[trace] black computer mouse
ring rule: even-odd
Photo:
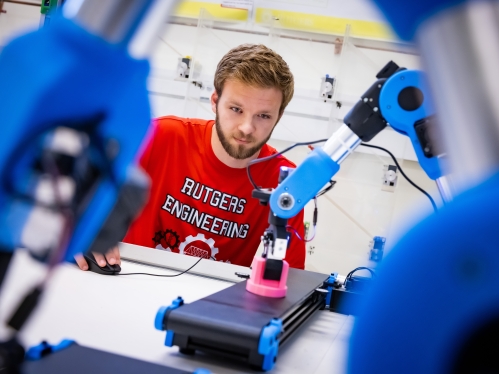
[[[109,264],[106,259],[106,264],[104,267],[100,267],[94,257],[92,253],[89,253],[84,255],[85,260],[86,260],[89,267],[89,271],[105,275],[114,275],[118,274],[121,270],[121,268],[118,264],[112,265]]]

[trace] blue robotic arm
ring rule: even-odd
[[[277,187],[270,199],[271,210],[279,217],[288,219],[296,215],[338,171],[343,160],[363,142],[368,142],[388,125],[410,138],[421,166],[431,179],[441,178],[442,173],[434,147],[429,137],[431,118],[434,114],[429,92],[424,83],[424,76],[421,71],[401,69],[394,62],[389,62],[377,75],[378,80],[362,95],[361,99],[344,118],[344,124],[330,137],[322,148],[315,149],[296,170]]]
[[[147,131],[151,119],[146,80],[149,70],[147,59],[150,47],[171,8],[177,2],[173,0],[149,0],[128,2],[124,5],[117,2],[102,2],[98,0],[69,0],[48,26],[13,41],[4,48],[0,56],[0,121],[3,131],[0,140],[0,252],[8,253],[19,247],[31,247],[39,257],[47,257],[65,236],[67,242],[61,260],[71,261],[76,253],[89,251],[105,252],[122,239],[131,220],[147,197],[148,180],[134,165],[134,160]]]
[[[147,61],[134,60],[122,48],[112,48],[104,41],[87,33],[70,21],[60,17],[48,27],[18,39],[6,46],[0,57],[0,74],[0,100],[3,108],[0,112],[0,123],[4,124],[0,147],[0,245],[3,251],[11,251],[18,247],[24,247],[23,238],[29,222],[43,221],[62,212],[61,201],[55,201],[55,190],[50,198],[41,198],[38,191],[47,179],[55,178],[53,187],[62,189],[63,178],[73,185],[65,202],[74,217],[74,233],[70,240],[65,259],[70,260],[74,254],[89,249],[102,253],[114,238],[114,243],[121,238],[99,233],[106,222],[113,207],[125,206],[118,200],[133,201],[122,195],[131,189],[142,192],[147,184],[130,167],[148,127],[150,112],[145,82],[149,69]],[[43,72],[29,67],[34,57],[44,68]],[[64,150],[56,143],[73,143],[79,146]],[[121,216],[135,213],[139,207],[134,204],[128,212],[122,211]],[[47,170],[47,157],[52,157],[54,171]],[[72,164],[63,171],[60,166],[63,161]],[[41,219],[33,221],[33,212]],[[114,223],[107,221],[111,226],[118,223],[115,216]],[[122,79],[126,74],[132,79]],[[139,202],[145,199],[143,192]],[[56,232],[62,229],[52,226]]]

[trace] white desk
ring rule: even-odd
[[[107,276],[81,271],[73,265],[65,264],[56,269],[38,308],[20,335],[24,346],[32,346],[46,340],[54,344],[65,338],[72,338],[82,345],[173,367],[191,370],[202,367],[210,370],[214,373],[256,373],[244,364],[197,353],[193,356],[179,355],[177,347],[169,348],[164,346],[165,332],[154,330],[154,319],[159,306],[170,304],[177,296],[181,296],[189,303],[230,286],[231,282],[187,274],[172,278],[163,278],[140,275],[120,276]],[[348,339],[352,323],[352,318],[326,311],[320,311],[282,348],[272,373],[343,373]],[[17,251],[5,281],[0,300],[0,314],[2,320],[6,319],[23,290],[43,276],[45,269],[22,251]],[[173,275],[176,271],[134,263],[124,260],[122,264],[122,273],[135,272],[144,272]],[[184,261],[193,264],[197,259],[174,255]],[[5,339],[7,331],[3,324],[0,330],[0,339]]]

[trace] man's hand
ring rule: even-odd
[[[106,259],[109,264],[112,265],[116,264],[121,265],[120,255],[118,246],[116,246],[110,250],[104,255],[98,253],[92,252],[97,262],[100,267],[104,267],[106,264]],[[75,255],[75,259],[80,269],[86,271],[89,267],[85,259],[82,254]]]

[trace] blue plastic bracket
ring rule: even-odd
[[[262,366],[262,370],[267,371],[272,369],[276,360],[278,353],[279,342],[278,338],[282,331],[282,320],[275,318],[270,321],[270,323],[263,328],[260,337],[258,348],[258,353],[264,356],[264,358]]]
[[[74,340],[64,339],[60,343],[56,345],[52,345],[44,341],[38,345],[33,347],[29,348],[25,356],[26,360],[33,361],[39,360],[45,356],[52,353],[62,350],[70,346],[74,343]]]
[[[427,174],[433,180],[440,178],[443,174],[437,156],[429,158],[425,156],[420,142],[416,133],[415,126],[416,122],[431,116],[435,114],[429,89],[426,84],[426,79],[423,72],[416,70],[404,70],[396,73],[389,78],[382,87],[379,100],[381,113],[386,120],[394,130],[409,137],[412,143],[420,165]],[[415,87],[421,92],[423,99],[421,106],[414,110],[406,110],[402,108],[399,102],[399,96],[402,91],[410,87]]]
[[[370,260],[375,262],[379,262],[382,260],[383,256],[386,239],[385,237],[375,236],[373,239],[373,247],[370,252]]]
[[[402,40],[409,41],[413,40],[419,26],[428,19],[443,12],[446,8],[453,8],[465,2],[465,0],[427,0],[411,1],[389,0],[373,0],[383,13],[386,18],[393,29]]]
[[[174,333],[172,330],[168,330],[166,331],[165,342],[165,346],[170,347],[174,346],[173,345]]]
[[[338,276],[338,274],[336,271],[335,273],[331,273],[331,274],[326,282],[327,286],[328,293],[326,297],[326,307],[329,307],[330,305],[332,295],[333,285],[336,281]]]
[[[317,148],[309,154],[302,164],[301,164],[285,179],[279,185],[272,194],[270,200],[270,206],[272,211],[279,217],[286,219],[293,217],[299,213],[304,207],[339,170],[339,164],[335,163],[321,148]],[[294,200],[294,206],[287,210],[282,209],[278,204],[279,198],[284,193],[291,195]]]
[[[173,345],[174,332],[171,330],[166,330],[164,325],[165,319],[167,313],[178,308],[184,304],[183,298],[179,296],[178,298],[174,300],[170,306],[164,306],[160,307],[156,315],[154,325],[156,329],[162,331],[166,331],[165,346],[172,347]]]

